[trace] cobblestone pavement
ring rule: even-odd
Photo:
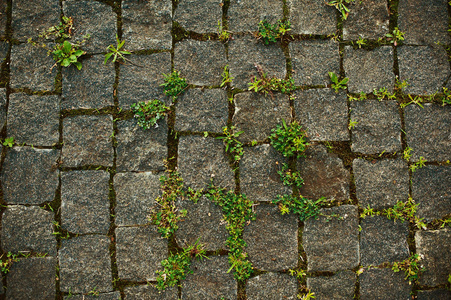
[[[451,299],[451,218],[451,132],[450,7],[447,0],[366,0],[348,5],[350,11],[346,20],[323,0],[40,0],[1,0],[0,5],[0,87],[1,161],[1,248],[3,263],[1,299],[296,299],[311,290],[320,299]],[[161,193],[159,179],[168,167],[179,171],[186,187],[206,189],[213,176],[216,185],[241,193],[254,203],[255,219],[244,227],[245,252],[254,269],[246,281],[237,281],[228,259],[227,232],[221,208],[203,195],[196,204],[180,198],[175,205],[188,213],[178,222],[179,228],[168,240],[162,237],[148,217]],[[46,49],[27,43],[29,37],[36,41],[40,32],[58,24],[63,16],[73,17],[72,43],[89,33],[91,37],[81,48],[88,53],[80,58],[83,68],[55,66]],[[330,200],[318,217],[301,222],[296,214],[282,214],[272,202],[277,196],[298,191],[283,184],[278,174],[284,162],[296,167],[304,181],[299,193],[313,200],[324,197]],[[198,240],[205,245],[209,259],[191,261],[191,273],[177,285],[160,292],[154,287],[163,259]],[[297,120],[307,131],[310,144],[303,158],[287,160],[270,145],[269,134],[282,120]],[[131,111],[131,104],[158,98],[172,109],[157,128],[140,129]],[[259,75],[258,69],[277,78],[292,78],[297,89],[288,93],[274,92],[266,95],[247,90],[252,78]],[[416,214],[426,225],[416,226],[413,217],[403,223],[383,215],[360,217],[368,205],[379,213],[411,198],[419,205]],[[268,46],[256,37],[259,21],[290,20],[291,28],[287,35]],[[238,165],[234,165],[221,140],[224,126],[234,126],[244,147],[244,155]],[[175,69],[188,81],[189,88],[175,100],[163,94],[162,82]],[[394,272],[391,267],[415,254],[419,254],[423,268],[418,280],[409,283],[403,271]],[[107,46],[116,44],[116,34],[124,42],[128,61],[103,64]],[[328,71],[349,79],[347,90],[333,91]],[[396,95],[379,101],[373,91],[383,88]],[[229,41],[218,38],[218,24],[231,33]],[[386,36],[396,28],[404,33],[404,42]],[[221,87],[226,64],[233,79]],[[402,90],[397,83],[406,80],[409,85]]]

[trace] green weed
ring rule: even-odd
[[[385,99],[389,100],[394,99],[396,99],[396,97],[395,93],[391,93],[384,87],[378,90],[374,89],[373,92],[373,93],[377,98],[377,99],[381,101]]]
[[[155,98],[154,100],[146,102],[140,102],[131,104],[131,108],[135,118],[138,120],[138,125],[143,128],[147,129],[158,126],[157,123],[161,118],[162,120],[170,109],[161,101]]]
[[[119,59],[123,61],[127,61],[125,55],[129,55],[132,53],[126,50],[122,50],[120,49],[124,46],[125,40],[121,42],[116,34],[117,47],[112,46],[114,45],[110,45],[107,47],[107,51],[108,51],[105,55],[104,65],[105,64],[106,64],[108,60],[112,57],[112,62],[114,63],[119,60]]]
[[[242,156],[244,155],[243,144],[238,140],[237,139],[244,131],[235,132],[236,127],[232,126],[230,128],[228,127],[223,127],[223,132],[224,136],[218,137],[215,139],[219,139],[223,140],[226,149],[225,150],[232,155],[234,160],[236,163],[240,161]]]
[[[262,40],[266,45],[277,42],[277,39],[279,39],[283,37],[289,30],[290,32],[290,22],[288,21],[284,21],[279,20],[274,24],[269,23],[267,20],[262,20],[258,25],[258,38]]]
[[[334,6],[341,14],[343,20],[346,20],[348,16],[350,11],[348,7],[346,5],[353,3],[356,0],[333,0],[325,3],[330,6]]]
[[[282,215],[290,213],[293,213],[298,215],[301,222],[308,220],[310,218],[314,218],[316,219],[319,215],[322,204],[326,202],[326,198],[322,197],[315,201],[306,198],[301,196],[297,197],[290,195],[278,195],[276,199],[271,202],[277,205]]]
[[[13,264],[14,263],[19,261],[19,254],[14,254],[10,252],[1,255],[1,270],[3,274],[7,274],[9,272],[10,268]]]
[[[427,161],[424,157],[420,156],[419,160],[416,162],[410,165],[409,167],[412,172],[415,172],[416,170],[421,168],[425,166],[425,162],[427,162]]]
[[[234,77],[231,77],[229,72],[228,65],[226,65],[222,74],[222,81],[220,87],[224,87],[227,84],[232,82],[233,78]]]
[[[397,46],[399,42],[404,41],[404,34],[406,33],[401,32],[398,27],[395,27],[392,33],[388,33],[385,35],[388,41],[396,46]]]
[[[346,86],[349,80],[350,79],[346,77],[340,81],[339,80],[338,76],[334,73],[332,72],[327,73],[329,74],[330,79],[332,82],[331,86],[335,91],[337,94],[340,89],[345,89],[348,87]]]
[[[226,30],[222,24],[221,20],[219,20],[218,23],[217,28],[217,32],[219,40],[223,42],[227,42],[230,38],[231,36],[231,32]]]
[[[302,187],[303,183],[304,185],[304,181],[300,176],[299,172],[291,170],[287,164],[283,163],[282,168],[282,170],[277,172],[280,176],[283,184],[287,186],[295,186],[298,188]]]
[[[2,144],[7,147],[12,148],[14,145],[15,144],[14,137],[8,137],[7,139],[6,137]]]
[[[412,254],[409,258],[401,262],[395,262],[393,265],[392,270],[395,272],[404,271],[405,275],[405,280],[409,280],[409,284],[417,281],[421,273],[425,271],[425,268],[420,265],[421,258],[420,255],[416,254]]]
[[[306,134],[305,130],[303,130],[301,125],[296,121],[291,122],[288,126],[283,118],[282,120],[282,124],[278,124],[276,128],[271,130],[270,141],[272,146],[278,151],[285,157],[291,157],[295,156],[298,158],[302,157],[304,152],[309,144],[306,141]]]
[[[267,95],[268,94],[272,95],[272,92],[278,91],[286,94],[292,92],[295,88],[294,81],[292,78],[286,79],[281,79],[274,77],[270,77],[265,73],[263,71],[260,66],[257,66],[257,70],[259,74],[259,77],[255,76],[251,79],[251,82],[247,84],[249,85],[248,90]]]
[[[366,45],[366,40],[360,37],[359,37],[357,41],[356,42],[357,46],[358,44],[359,49],[364,45]]]
[[[180,77],[180,73],[175,70],[171,73],[167,74],[163,74],[165,82],[159,86],[163,86],[164,92],[166,95],[170,96],[174,99],[176,99],[178,95],[179,95],[186,89],[188,85],[185,78]]]

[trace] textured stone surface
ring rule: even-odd
[[[58,176],[59,172],[56,167],[60,156],[60,151],[56,150],[40,149],[35,149],[27,147],[14,147],[8,151],[2,169],[2,185],[3,199],[9,204],[39,204],[53,201],[58,184]]]
[[[109,238],[104,236],[92,235],[73,238],[69,240],[63,240],[61,248],[58,252],[60,272],[60,288],[62,292],[83,293],[87,293],[95,288],[99,292],[109,292],[113,290],[112,283],[112,278],[111,263],[109,250]],[[54,269],[52,273],[54,277]]]
[[[0,42],[0,63],[1,63],[6,59],[10,46],[8,42]],[[0,24],[1,22],[1,15],[0,16]],[[0,6],[4,3],[3,1],[0,5]],[[0,36],[1,34],[1,27],[0,29]],[[1,6],[0,8],[1,9]],[[0,12],[1,14],[1,11]]]
[[[250,225],[245,227],[243,237],[247,244],[245,250],[249,255],[249,259],[252,263],[253,267],[260,270],[273,271],[278,271],[292,269],[296,267],[298,263],[298,247],[297,243],[298,231],[298,218],[295,214],[282,215],[277,207],[261,204],[255,208],[256,216],[256,220],[250,223]]]
[[[107,234],[110,224],[110,219],[109,182],[110,174],[104,171],[72,171],[70,172],[62,172],[61,177],[61,222],[62,227],[70,232],[83,234],[90,233],[96,233]]]
[[[7,13],[6,15],[7,9],[7,2],[5,1],[1,1],[0,4],[0,36],[4,37],[3,36],[5,35],[7,19]]]
[[[359,276],[360,288],[360,295],[361,299],[410,299],[411,286],[409,285],[408,281],[404,280],[404,273],[402,272],[394,273],[391,269],[387,269],[374,269],[366,270]]]
[[[162,238],[157,231],[155,226],[147,226],[145,227],[120,227],[116,229],[116,257],[119,277],[124,280],[139,281],[148,281],[156,279],[156,271],[161,269],[161,261],[167,258],[167,240]]]
[[[327,208],[321,209],[322,216],[317,219],[311,218],[306,221],[303,234],[302,241],[307,257],[308,267],[308,271],[329,271],[334,272],[340,270],[351,269],[355,267],[359,264],[359,249],[358,212],[356,207],[351,205],[344,205],[339,207]],[[339,215],[340,218],[330,216],[333,214]]]
[[[360,38],[376,40],[379,38],[383,38],[389,31],[389,12],[386,1],[380,0],[365,0],[367,1],[356,2],[356,4],[351,7],[347,20],[344,21],[343,30],[343,38],[346,40],[357,40]]]
[[[438,290],[418,291],[417,292],[418,298],[416,299],[421,300],[447,300],[451,299],[451,291],[443,289],[436,289]]]
[[[211,32],[216,33],[217,31],[218,21],[222,19],[222,0],[183,0],[178,3],[174,18],[185,30],[193,31],[199,33]]]
[[[353,167],[357,198],[361,207],[366,209],[369,204],[372,208],[381,209],[391,207],[400,201],[406,201],[409,195],[409,170],[406,162],[400,159],[396,160],[387,160],[369,161],[362,159],[357,159],[353,161]]]
[[[351,110],[350,121],[357,122],[351,130],[352,134],[352,141],[351,148],[353,152],[359,152],[367,154],[372,154],[386,152],[396,152],[401,150],[401,119],[398,110],[398,106],[396,101],[389,101],[367,100],[365,101],[351,102]]]
[[[64,297],[64,300],[112,300],[121,300],[121,296],[119,291],[115,291],[117,292],[105,293],[100,293],[97,295],[73,295]]]
[[[33,96],[20,93],[10,95],[8,114],[8,135],[14,137],[16,143],[24,143],[36,146],[51,146],[58,143],[59,139],[60,105],[60,99],[58,95],[40,96]]]
[[[287,274],[273,273],[267,273],[252,278],[247,280],[247,284],[246,293],[247,299],[252,300],[266,299],[270,300],[287,299],[297,299],[297,282],[295,277],[289,276]]]
[[[311,277],[307,278],[307,286],[311,292],[314,292],[317,300],[330,299],[342,300],[348,299],[352,299],[354,295],[355,288],[356,276],[352,271],[344,271],[336,274],[330,277]]]
[[[388,91],[392,91],[395,80],[395,75],[393,72],[393,48],[389,46],[383,46],[370,51],[362,49],[354,49],[350,46],[346,46],[345,49],[343,63],[346,75],[349,78],[348,87],[349,92],[356,93],[364,92],[365,93],[372,93],[374,89],[387,88]]]
[[[0,88],[0,130],[4,127],[6,119],[6,101],[7,103],[6,89],[4,88]]]
[[[113,131],[113,121],[111,115],[102,115],[98,116],[82,116],[68,117],[63,120],[63,140],[64,144],[62,150],[62,155],[63,165],[69,167],[76,167],[88,165],[93,165],[112,166],[113,162],[113,150],[111,138]]]
[[[163,291],[158,290],[154,287],[150,285],[141,286],[125,287],[124,289],[125,299],[130,300],[178,300],[178,292],[177,287],[168,288]]]
[[[290,9],[290,20],[292,29],[289,33],[302,34],[308,34],[321,35],[334,34],[337,29],[337,13],[335,8],[327,5],[323,0],[288,0],[287,3]]]
[[[230,5],[228,10],[229,28],[232,32],[244,32],[251,31],[253,32],[258,31],[258,23],[266,19],[271,23],[274,23],[283,17],[283,0],[266,0],[262,1],[242,0],[231,0]]]

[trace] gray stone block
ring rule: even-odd
[[[296,118],[306,131],[311,141],[349,141],[348,122],[348,110],[346,93],[342,91],[337,93],[330,89],[312,89],[304,91],[297,91],[293,94],[295,95],[294,106]]]
[[[173,287],[165,289],[164,291],[160,291],[156,289],[156,287],[149,285],[140,286],[126,287],[124,289],[125,299],[130,300],[178,300],[178,292],[177,287]]]
[[[315,292],[316,300],[335,299],[338,300],[353,299],[355,289],[356,277],[355,273],[351,271],[343,271],[336,274],[330,277],[311,277],[307,278],[307,286],[311,292]]]
[[[319,271],[328,271],[333,272],[353,268],[359,265],[359,249],[358,214],[357,207],[350,205],[344,205],[338,207],[328,208],[324,208],[320,211],[322,215],[317,219],[311,218],[306,221],[303,234],[302,241],[307,257],[308,267],[308,271],[312,272]],[[334,214],[339,216],[340,218],[333,216]]]
[[[248,279],[247,282],[246,295],[248,300],[253,300],[266,299],[271,300],[288,299],[292,300],[297,299],[296,295],[298,290],[296,278],[286,274],[274,273],[267,273]]]
[[[277,0],[255,1],[249,0],[231,0],[230,5],[228,10],[229,28],[232,32],[246,32],[250,31],[254,32],[258,31],[258,23],[266,19],[271,23],[274,23],[278,20],[283,18],[283,0]]]
[[[4,62],[7,56],[10,46],[9,42],[8,41],[2,42],[4,41],[0,42],[0,63]],[[0,16],[0,24],[1,22],[1,14]],[[1,6],[0,8],[0,15],[1,13]],[[0,29],[0,36],[1,34],[1,27]],[[4,3],[3,1],[2,3]],[[0,5],[2,5],[1,3]]]
[[[0,130],[4,127],[6,119],[7,119],[6,112],[6,101],[7,103],[6,89],[4,88],[0,88]]]
[[[15,138],[16,143],[24,143],[36,146],[49,146],[56,145],[59,141],[60,106],[60,97],[56,95],[42,96],[29,95],[21,93],[10,94],[7,122],[8,124],[8,135]]]
[[[59,172],[57,168],[60,155],[60,151],[56,150],[40,149],[35,149],[27,147],[14,147],[8,151],[3,165],[2,174],[2,189],[4,201],[10,204],[39,204],[53,201],[58,184],[58,176]]]
[[[417,291],[417,299],[420,300],[447,300],[451,299],[451,291],[444,289],[437,289],[437,290]]]
[[[366,270],[359,276],[360,288],[360,295],[361,299],[410,299],[411,287],[408,282],[409,281],[404,280],[404,272],[395,273],[390,269],[374,269]]]
[[[287,3],[290,9],[290,20],[292,29],[289,33],[300,34],[326,35],[336,33],[337,29],[337,13],[335,8],[327,5],[323,0],[289,0]]]
[[[68,117],[63,120],[63,140],[64,144],[62,150],[62,155],[63,165],[67,167],[76,167],[90,165],[113,166],[113,150],[111,138],[113,133],[113,121],[111,115],[101,115],[99,116],[82,116]]]
[[[107,234],[110,226],[110,218],[109,183],[110,174],[104,171],[72,171],[70,172],[62,172],[61,177],[61,222],[62,227],[70,232],[82,234],[91,233],[96,233]]]
[[[174,20],[180,24],[185,30],[193,31],[199,33],[216,33],[217,31],[218,21],[222,20],[222,0],[183,0],[178,2],[177,8],[175,12]]]
[[[65,295],[64,300],[96,300],[121,300],[121,296],[119,291],[115,291],[117,292],[105,293],[100,293],[97,295],[76,295],[66,296]]]
[[[109,249],[109,240],[106,236],[92,235],[73,238],[69,240],[63,240],[61,248],[58,252],[60,271],[60,289],[62,292],[83,293],[87,293],[95,288],[96,292],[110,292],[113,290],[112,283],[112,279],[111,263]]]
[[[0,36],[4,36],[6,32],[7,16],[7,2],[5,1],[1,1],[0,4]]]

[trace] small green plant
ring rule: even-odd
[[[116,36],[117,45],[115,48],[113,45],[109,45],[106,50],[109,51],[105,54],[105,58],[104,63],[105,65],[112,56],[112,62],[114,63],[120,59],[120,60],[125,61],[123,62],[127,61],[125,55],[129,55],[132,53],[126,50],[121,50],[125,43],[125,39],[124,41],[120,41],[117,35]]]
[[[278,151],[285,157],[291,157],[295,156],[298,158],[302,157],[308,145],[309,145],[306,141],[306,132],[302,128],[302,127],[296,120],[287,125],[284,119],[282,119],[282,124],[278,124],[276,128],[271,130],[270,141],[272,146]]]
[[[389,42],[395,45],[393,46],[397,46],[399,42],[404,41],[404,33],[399,30],[396,26],[392,32],[393,33],[388,33],[385,35],[388,41],[391,41]]]
[[[5,138],[4,143],[3,141],[3,146],[9,147],[9,148],[13,147],[15,142],[14,141],[14,137],[8,137],[10,138]]]
[[[86,52],[80,49],[79,50],[80,44],[73,44],[65,40],[62,44],[56,45],[52,52],[55,63],[60,65],[64,67],[68,67],[72,64],[79,70],[81,70],[82,66],[81,62],[78,61],[78,58],[86,53]]]
[[[408,84],[407,80],[400,81],[397,77],[396,80],[395,89],[398,91],[402,91],[400,92],[404,91],[404,89],[408,86],[410,85]]]
[[[403,152],[403,156],[404,160],[406,160],[408,163],[410,160],[410,156],[411,158],[412,154],[411,152],[414,150],[410,147],[406,147]]]
[[[90,292],[89,290],[88,295],[91,295],[97,297],[101,294],[99,293],[101,292],[97,291],[97,287],[94,287]]]
[[[416,170],[421,168],[425,166],[425,162],[427,162],[427,161],[424,157],[420,156],[419,160],[416,162],[410,165],[409,167],[412,172],[415,172]]]
[[[161,119],[163,119],[169,110],[169,109],[161,100],[156,99],[146,102],[140,102],[131,104],[131,108],[135,118],[138,120],[138,125],[143,128],[147,129],[158,126],[157,122]]]
[[[255,76],[251,79],[251,82],[247,84],[249,85],[248,90],[267,95],[268,94],[272,95],[272,92],[277,91],[284,93],[289,93],[295,90],[294,79],[290,78],[286,79],[281,79],[274,77],[270,77],[265,73],[263,71],[261,67],[257,65],[257,70],[259,74],[259,77]]]
[[[9,271],[12,264],[19,261],[19,256],[18,254],[14,254],[10,252],[9,252],[5,254],[2,254],[0,258],[1,260],[1,269],[3,274],[7,274]]]
[[[373,93],[377,98],[377,99],[381,101],[385,99],[386,98],[387,100],[396,99],[396,97],[395,93],[391,93],[384,87],[378,90],[374,89],[373,92]]]
[[[322,197],[315,201],[306,198],[301,196],[297,197],[290,195],[278,195],[276,199],[271,202],[277,205],[282,215],[290,213],[298,214],[301,222],[303,222],[311,218],[315,218],[315,219],[319,216],[322,205],[327,200],[323,197]]]
[[[357,126],[358,122],[359,121],[357,121],[350,119],[348,126],[349,131],[350,130],[354,128],[356,124]]]
[[[358,40],[356,42],[357,46],[358,44],[359,49],[364,45],[366,45],[366,40],[359,36]]]
[[[181,77],[179,72],[175,70],[171,73],[167,74],[163,74],[165,82],[159,86],[163,86],[164,92],[166,95],[170,96],[174,99],[176,99],[178,95],[179,95],[186,89],[188,85],[185,78]]]
[[[442,106],[445,106],[445,104],[450,104],[451,106],[451,91],[447,88],[443,87],[443,95],[441,97],[442,102]]]
[[[422,104],[421,103],[425,100],[422,97],[418,96],[411,97],[413,96],[409,94],[408,96],[410,100],[409,102],[404,102],[400,104],[401,109],[402,108],[406,108],[405,107],[411,104],[416,104],[422,108],[424,108]]]
[[[332,82],[331,86],[335,91],[337,94],[340,89],[345,89],[348,87],[346,86],[349,80],[350,79],[346,77],[340,81],[339,80],[338,76],[334,73],[332,72],[327,73],[329,74],[330,79]]]
[[[373,217],[381,214],[380,213],[380,212],[375,210],[373,207],[372,209],[368,203],[368,207],[366,209],[365,207],[363,211],[360,215],[360,218],[364,219],[366,216],[370,216]]]
[[[326,3],[326,4],[330,6],[333,6],[341,13],[343,21],[344,20],[346,20],[350,11],[348,7],[345,5],[347,5],[354,2],[356,0],[333,0]]]
[[[71,38],[71,33],[73,29],[73,19],[70,17],[63,16],[61,22],[57,25],[56,26],[52,26],[47,29],[38,36],[40,38],[48,39],[53,38],[60,41],[60,42]],[[31,39],[28,40],[31,41]]]
[[[274,24],[269,23],[267,20],[262,20],[258,25],[258,38],[262,40],[266,45],[277,42],[277,39],[279,39],[285,35],[289,30],[290,32],[290,22],[288,21],[284,21],[279,20]]]
[[[228,65],[226,65],[222,74],[222,81],[220,87],[224,87],[227,84],[232,82],[233,78],[234,77],[231,77],[229,72]]]
[[[245,131],[241,131],[235,132],[236,127],[232,126],[230,128],[228,127],[223,127],[223,132],[224,136],[218,137],[215,139],[220,139],[224,141],[225,147],[226,152],[230,153],[232,155],[235,162],[239,162],[244,154],[243,145],[237,138]]]
[[[425,271],[425,268],[420,265],[421,258],[420,255],[416,254],[412,254],[410,257],[405,260],[401,262],[395,262],[393,265],[392,270],[395,272],[404,271],[405,275],[405,280],[408,280],[410,284],[417,281],[421,273]]]
[[[298,298],[301,300],[308,300],[315,299],[315,293],[310,291],[308,291],[307,294],[301,295],[299,293]]]
[[[282,181],[283,184],[287,186],[295,186],[298,188],[302,187],[304,183],[304,181],[301,177],[299,173],[299,172],[291,170],[287,164],[283,163],[282,168],[282,170],[277,172],[281,177]]]
[[[226,30],[225,29],[220,19],[218,22],[217,28],[217,32],[219,40],[223,42],[227,42],[230,38],[231,36],[231,32]]]
[[[364,92],[360,92],[358,97],[348,94],[349,101],[359,101],[366,100],[367,98],[366,94]]]

